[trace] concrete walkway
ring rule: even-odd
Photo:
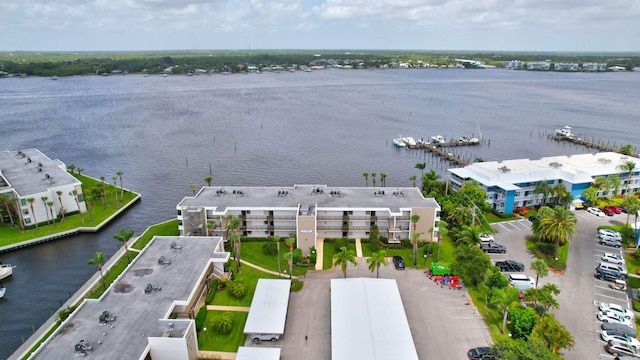
[[[323,250],[324,238],[317,238],[316,243],[316,252],[317,258],[315,268],[317,270],[323,270]]]
[[[235,360],[237,355],[237,353],[231,352],[209,351],[204,351],[200,350],[198,356],[199,359],[206,359],[227,360]]]
[[[360,238],[356,238],[355,241],[356,253],[356,257],[358,258],[362,258],[363,256],[362,250],[361,239]]]
[[[231,311],[245,312],[249,312],[250,311],[250,307],[235,306],[228,306],[212,305],[208,305],[206,306],[207,310]]]
[[[243,264],[264,272],[285,278],[289,278],[289,274],[278,274],[278,272],[269,270],[266,269],[251,263],[247,262],[246,261],[241,259],[240,262]],[[298,279],[298,277],[296,276],[292,276],[292,279]]]

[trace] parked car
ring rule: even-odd
[[[252,342],[256,344],[260,344],[263,341],[270,341],[274,342],[278,340],[281,336],[278,334],[261,334],[255,333],[257,334],[251,334],[250,337]]]
[[[600,303],[599,307],[598,307],[600,311],[609,311],[617,313],[622,316],[628,319],[633,319],[635,315],[634,314],[630,309],[621,306],[616,304],[608,303]]]
[[[611,237],[606,236],[604,237],[599,239],[599,244],[609,246],[620,248],[622,245],[622,241]]]
[[[622,213],[622,208],[619,206],[613,205],[605,206],[605,208],[607,208],[611,210],[616,214],[618,214]]]
[[[607,262],[621,265],[624,264],[624,258],[619,254],[609,253],[605,253],[601,256],[601,260]]]
[[[607,270],[598,268],[596,268],[594,275],[597,278],[601,280],[610,281],[621,279],[621,275],[618,273],[614,271]]]
[[[398,255],[394,256],[393,257],[393,261],[394,265],[397,270],[404,270],[405,268],[405,264],[403,259],[402,256],[396,256]]]
[[[587,209],[587,213],[588,212],[595,215],[600,217],[604,217],[606,215],[600,209],[592,207],[588,207]]]
[[[488,243],[481,243],[480,246],[481,250],[485,252],[486,253],[503,253],[503,254],[507,252],[507,250],[506,246],[492,242]]]
[[[599,208],[605,215],[609,216],[613,216],[615,213],[615,211],[608,207],[601,207],[603,208]]]
[[[600,335],[602,340],[606,342],[612,340],[620,342],[625,343],[637,349],[640,349],[640,341],[637,339],[627,335],[623,334],[610,330],[603,330]]]
[[[598,230],[598,234],[599,238],[606,237],[612,237],[617,239],[622,240],[622,235],[617,231],[610,229],[604,228]]]
[[[632,356],[640,359],[640,355],[636,349],[628,344],[612,340],[609,340],[605,346],[606,351],[611,354],[615,356],[624,355]]]
[[[626,281],[619,279],[617,280],[615,280],[609,284],[610,288],[611,288],[615,290],[626,291],[627,287],[626,285]]]
[[[529,221],[533,223],[533,222],[541,220],[540,219],[540,218],[536,216],[530,216],[528,219]]]
[[[597,315],[598,320],[605,322],[616,323],[631,326],[633,325],[631,321],[631,320],[625,318],[621,316],[616,313],[609,311],[600,311]]]
[[[599,262],[596,268],[603,269],[619,273],[621,278],[626,277],[628,274],[627,270],[621,265],[609,263],[607,262]]]
[[[479,236],[481,242],[492,242],[494,241],[494,237],[491,235],[487,233],[481,233]]]
[[[525,266],[523,263],[513,260],[507,260],[503,261],[497,261],[495,262],[495,266],[499,267],[500,271],[507,272],[522,272],[525,270]]]
[[[601,325],[601,329],[604,330],[610,330],[627,335],[632,337],[636,337],[637,339],[637,332],[634,324],[632,327],[622,324],[603,322]]]
[[[489,347],[476,347],[478,348],[473,348],[468,350],[467,352],[468,358],[473,360],[478,359],[499,359],[500,355]]]

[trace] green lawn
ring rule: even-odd
[[[238,273],[235,268],[235,262],[231,266],[235,279],[243,281],[247,287],[247,291],[243,297],[239,299],[234,297],[225,289],[217,292],[212,303],[215,305],[234,306],[250,306],[257,285],[258,279],[262,278],[273,279],[277,279],[278,276],[262,272],[247,265],[242,265],[241,269],[242,273]]]
[[[35,227],[29,228],[23,232],[13,228],[9,225],[4,225],[0,226],[0,246],[10,245],[37,238],[75,229],[81,227],[95,227],[119,210],[134,200],[138,195],[128,191],[124,191],[124,202],[115,203],[115,198],[111,195],[113,191],[114,186],[105,183],[107,196],[104,206],[101,201],[96,201],[92,204],[90,213],[67,215],[63,221],[52,223],[47,225],[46,219],[37,219],[40,223],[37,229]],[[96,183],[101,182],[83,175],[73,174],[75,177],[81,181],[84,192],[94,188]]]
[[[253,241],[249,242],[241,242],[241,259],[269,270],[277,272],[278,270],[277,255],[265,255],[262,250],[264,241]],[[282,274],[286,270],[288,274],[288,262],[285,258],[285,254],[289,252],[288,247],[281,240],[280,247],[280,261]],[[297,276],[305,274],[307,270],[315,268],[313,266],[304,268],[293,266],[293,275]]]
[[[335,244],[332,242],[324,242],[323,247],[323,269],[331,269],[333,265],[333,255],[336,253],[335,248]],[[356,253],[355,242],[349,242],[348,249]]]
[[[640,267],[640,261],[636,260],[632,255],[632,253],[625,252],[624,254],[625,258],[625,263],[629,274],[637,274],[637,272]]]
[[[243,332],[246,321],[248,316],[248,312],[239,312],[235,311],[231,312],[234,318],[232,328],[229,334],[221,334],[213,328],[213,323],[216,318],[222,315],[225,311],[207,311],[204,323],[204,328],[208,329],[206,332],[202,331],[198,334],[198,344],[200,350],[211,351],[233,352],[237,352],[239,346],[243,346],[245,341],[246,336]]]
[[[538,258],[543,259],[547,264],[550,268],[558,270],[564,270],[566,267],[566,262],[570,245],[570,242],[566,242],[565,244],[559,247],[558,252],[558,260],[554,260],[552,250],[554,245],[550,243],[537,242],[533,237],[526,239],[526,246],[528,250]],[[544,249],[540,247],[540,245],[544,246]]]
[[[129,247],[136,249],[142,250],[151,240],[154,236],[179,236],[178,224],[178,220],[174,219],[169,221],[151,226],[138,238],[134,244]]]

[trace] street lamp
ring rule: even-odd
[[[206,339],[207,337],[207,329],[205,326],[203,329],[205,337]]]

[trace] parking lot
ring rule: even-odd
[[[599,336],[601,323],[596,316],[600,302],[611,303],[631,308],[629,299],[626,292],[611,289],[608,281],[597,280],[594,276],[595,268],[605,252],[617,254],[623,254],[618,248],[598,244],[597,226],[625,224],[626,214],[619,214],[612,216],[598,217],[585,211],[576,211],[577,222],[576,235],[571,242],[567,263],[567,268],[563,275],[550,273],[547,277],[540,279],[540,286],[549,283],[555,283],[562,292],[557,298],[561,309],[552,311],[558,320],[564,324],[574,337],[575,349],[565,352],[564,357],[569,360],[596,359],[613,359],[604,349],[605,342]],[[513,259],[524,263],[526,267],[525,273],[535,279],[535,272],[530,269],[530,265],[536,258],[526,250],[525,240],[531,233],[531,223],[525,219],[492,225],[499,233],[494,235],[496,242],[508,246],[507,254],[490,254],[493,260]]]

